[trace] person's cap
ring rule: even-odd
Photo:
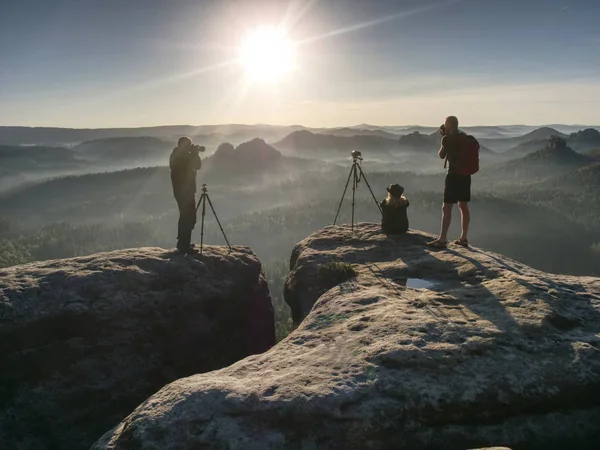
[[[387,191],[391,194],[395,196],[401,196],[404,192],[404,188],[398,184],[393,184],[387,187]]]

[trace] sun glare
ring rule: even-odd
[[[285,30],[273,27],[265,27],[253,31],[246,36],[242,43],[240,50],[240,61],[249,79],[260,82],[277,82],[286,74],[290,72],[293,67],[293,45],[286,35]]]

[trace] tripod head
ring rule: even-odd
[[[201,191],[202,193],[206,193],[207,191],[207,185],[208,184],[204,183],[202,185]]]
[[[355,150],[351,152],[352,160],[353,158],[353,163],[355,163],[359,160],[361,161],[363,160],[362,155],[363,154],[359,151]]]

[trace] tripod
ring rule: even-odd
[[[200,255],[202,255],[203,251],[204,222],[206,209],[206,201],[208,201],[210,207],[223,235],[228,246],[230,251],[232,250],[229,242],[214,209],[212,202],[209,197],[207,190],[207,185],[203,184],[201,189],[202,193],[196,207],[196,212],[202,202],[201,234]]]
[[[351,178],[353,179],[352,192],[352,222],[351,226],[352,232],[354,227],[355,207],[355,195],[358,184],[363,178],[381,214],[381,208],[361,167],[360,163],[363,159],[360,152],[356,151],[351,152],[353,162],[338,208],[333,225],[337,225],[336,224],[344,198]]]

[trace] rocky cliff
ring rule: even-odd
[[[234,247],[231,253],[225,247],[206,247],[204,256],[184,257],[176,253],[157,248],[125,250],[77,258],[36,263],[0,270],[0,447],[4,450],[87,449],[108,429],[123,418],[150,395],[166,384],[179,378],[224,367],[248,355],[265,351],[275,343],[273,312],[268,290],[259,262],[253,253],[245,247]]]
[[[435,252],[424,245],[431,237],[417,231],[393,238],[381,234],[376,224],[360,224],[352,234],[349,227],[328,227],[307,238],[295,247],[285,295],[300,326],[289,336],[265,354],[252,356],[224,369],[179,380],[160,390],[96,443],[94,450],[210,448],[219,449],[462,449],[499,445],[519,449],[596,449],[600,438],[600,279],[550,275],[478,248],[453,248]]]

